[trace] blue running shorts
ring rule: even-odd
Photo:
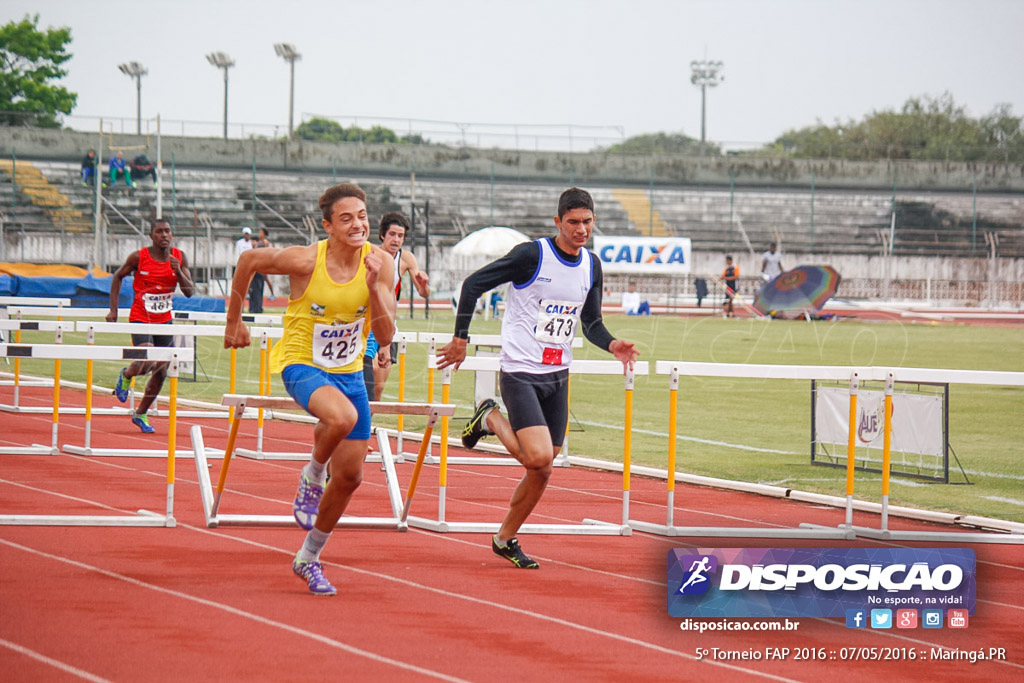
[[[369,440],[371,430],[371,417],[369,401],[362,371],[341,374],[333,373],[308,365],[294,364],[286,367],[281,374],[286,391],[303,409],[309,412],[308,404],[311,396],[316,390],[325,385],[333,386],[344,394],[355,406],[358,416],[357,422],[350,433],[346,436],[346,440]]]

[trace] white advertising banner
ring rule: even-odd
[[[943,457],[943,445],[943,421],[942,396],[918,394],[893,394],[891,451]],[[817,442],[839,445],[845,448],[848,442],[849,424],[849,392],[847,388],[818,386],[815,404],[815,438]],[[856,446],[874,449],[883,449],[884,391],[861,390],[858,394],[856,436]]]
[[[594,235],[594,251],[602,263],[603,273],[663,274],[684,274],[690,272],[691,254],[691,242],[690,238],[668,237],[659,238],[652,237],[598,236]]]

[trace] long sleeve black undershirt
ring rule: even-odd
[[[470,325],[478,298],[486,292],[508,282],[521,286],[533,278],[540,264],[540,245],[536,242],[527,242],[516,246],[505,256],[473,273],[463,283],[456,317],[455,336],[464,339],[468,338]],[[603,275],[600,260],[592,256],[592,284],[581,311],[581,323],[584,335],[594,345],[607,351],[614,338],[604,325],[601,312],[603,288]],[[579,263],[583,253],[573,256],[563,251],[551,239],[550,243],[562,259],[571,263]]]

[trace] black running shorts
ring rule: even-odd
[[[508,411],[508,418],[514,431],[528,427],[539,426],[547,426],[551,436],[552,443],[556,448],[562,446],[566,429],[568,416],[568,369],[545,374],[534,374],[519,372],[500,372],[500,387],[502,399]]]

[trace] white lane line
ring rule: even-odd
[[[213,608],[297,635],[376,662],[393,666],[397,668],[448,681],[464,682],[464,680],[435,671],[397,660],[349,645],[345,643],[249,612],[228,605],[149,583],[62,556],[55,555],[0,538],[0,543],[9,547],[92,572],[142,588],[147,589]]]
[[[0,637],[0,645],[14,651],[64,672],[94,683],[109,683],[109,679],[103,678],[25,647],[4,639]]]
[[[385,580],[450,598],[464,601],[552,623],[589,634],[601,636],[627,644],[695,662],[728,669],[773,680],[795,682],[790,679],[751,669],[706,659],[699,659],[695,656],[632,637],[588,626],[557,617],[508,605],[423,584],[399,577],[387,575],[377,571],[365,570],[332,562],[326,562],[321,559],[322,564],[365,576],[369,578]],[[179,523],[180,527],[272,551],[290,557],[294,555],[293,551],[275,547],[257,541],[226,535],[216,531]]]
[[[997,502],[1001,502],[1015,505],[1024,506],[1024,501],[1015,499],[996,496],[982,496],[983,498]]]

